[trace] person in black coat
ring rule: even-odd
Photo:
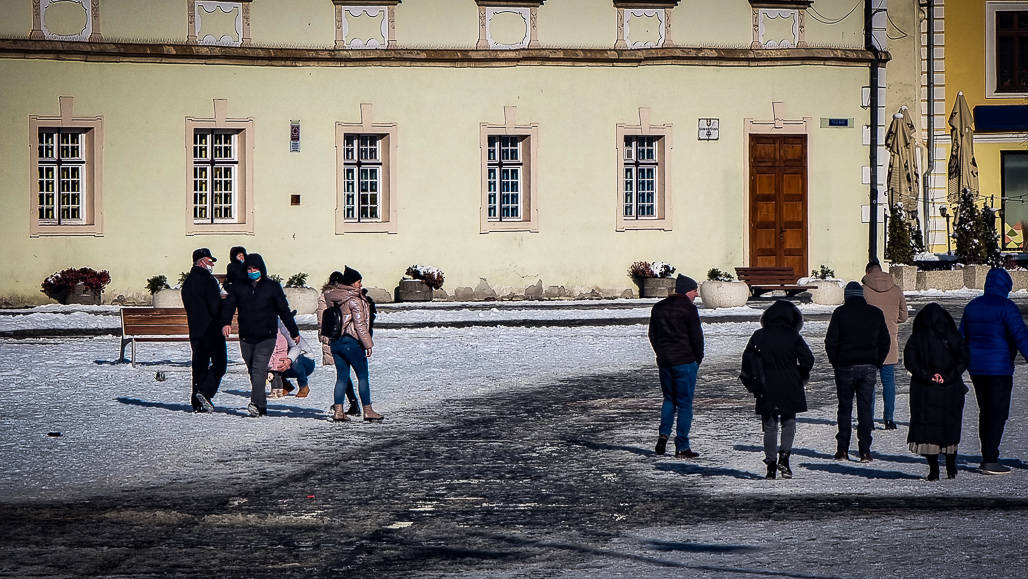
[[[226,269],[226,276],[224,286],[227,292],[231,284],[236,283],[246,284],[248,281],[245,260],[247,256],[247,252],[244,246],[236,246],[231,248],[229,262]]]
[[[945,454],[947,478],[956,478],[956,454],[961,432],[963,407],[968,389],[961,376],[968,366],[970,357],[968,346],[960,334],[950,314],[936,303],[929,303],[915,316],[912,333],[904,349],[904,365],[911,374],[910,391],[910,423],[907,441],[912,452],[925,456],[929,466],[928,480],[939,480],[939,454]]]
[[[797,307],[790,302],[778,300],[765,311],[761,318],[761,327],[751,337],[744,352],[744,367],[748,360],[759,359],[760,371],[753,373],[745,366],[743,371],[760,376],[751,387],[756,397],[755,412],[761,416],[764,436],[765,463],[767,467],[766,478],[773,479],[779,469],[784,478],[793,478],[789,463],[796,427],[796,414],[807,410],[804,387],[814,363],[814,358],[809,347],[799,333],[803,323],[802,316]],[[777,445],[779,422],[781,426],[781,446]]]
[[[230,286],[221,313],[222,332],[225,337],[229,337],[232,318],[238,308],[238,322],[241,354],[248,369],[251,385],[251,401],[247,408],[250,415],[255,417],[266,415],[266,395],[265,388],[270,358],[273,352],[278,331],[278,322],[276,318],[281,319],[293,340],[299,344],[299,332],[281,285],[277,282],[268,278],[265,264],[260,254],[252,253],[246,257],[247,283],[235,283]]]
[[[874,388],[878,371],[883,364],[889,352],[891,340],[882,310],[867,303],[860,282],[850,281],[844,289],[845,302],[833,312],[827,331],[825,341],[826,354],[833,367],[838,399],[837,421],[838,425],[836,460],[847,460],[852,430],[852,412],[854,397],[857,401],[858,429],[858,447],[860,463],[872,462],[870,450],[872,441]]]
[[[687,276],[679,275],[676,280],[675,293],[660,301],[652,308],[648,331],[648,336],[656,357],[663,396],[658,440],[655,449],[656,454],[664,454],[672,427],[677,421],[675,442],[677,458],[695,459],[699,455],[691,449],[689,438],[693,413],[693,399],[698,369],[704,354],[704,340],[697,309],[693,302],[698,293],[697,283]]]
[[[194,265],[183,283],[181,290],[182,301],[186,311],[192,357],[192,383],[190,402],[194,412],[213,412],[211,401],[217,392],[227,367],[227,357],[226,342],[219,323],[222,303],[219,284],[212,274],[215,259],[208,248],[198,248],[192,255]]]

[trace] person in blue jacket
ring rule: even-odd
[[[979,408],[979,433],[982,457],[981,471],[986,474],[1007,474],[1011,469],[999,463],[999,447],[1009,411],[1013,381],[1014,361],[1017,350],[1028,359],[1028,331],[1017,305],[1007,297],[1012,287],[1011,276],[1002,268],[992,268],[987,275],[983,295],[970,301],[964,309],[958,332],[966,339],[970,352],[970,362],[968,366]]]

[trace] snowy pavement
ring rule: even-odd
[[[582,436],[562,435],[538,452],[559,464],[561,453],[573,452],[594,461],[565,475],[617,495],[622,489],[666,496],[669,507],[689,515],[677,523],[669,515],[632,513],[635,498],[625,497],[624,510],[569,501],[569,508],[609,518],[609,534],[553,522],[553,536],[531,526],[532,511],[559,513],[559,505],[511,506],[486,492],[471,473],[448,480],[446,488],[466,488],[468,493],[446,493],[435,501],[470,501],[475,508],[504,513],[524,511],[525,519],[501,539],[489,534],[476,539],[499,551],[521,528],[534,553],[561,552],[579,562],[575,568],[553,567],[546,557],[512,567],[499,559],[482,564],[462,563],[450,572],[475,576],[551,575],[582,576],[728,576],[775,573],[790,576],[1024,576],[1027,514],[1028,367],[1019,359],[1011,415],[1000,452],[1012,475],[988,476],[978,474],[977,407],[972,391],[966,400],[958,479],[926,483],[924,462],[905,448],[908,378],[898,371],[897,431],[874,431],[873,464],[833,461],[835,425],[834,388],[822,347],[827,321],[809,320],[802,330],[818,361],[808,391],[812,409],[799,417],[791,480],[764,481],[759,423],[737,378],[739,353],[758,324],[759,308],[732,321],[704,324],[708,353],[700,372],[692,439],[701,459],[686,461],[652,455],[660,397],[645,325],[384,329],[377,331],[370,382],[376,410],[388,415],[384,424],[327,422],[335,370],[317,365],[310,398],[270,401],[268,418],[246,418],[249,386],[236,344],[229,344],[230,365],[211,415],[192,415],[189,405],[189,347],[184,343],[139,345],[136,367],[117,362],[119,337],[0,339],[0,465],[0,503],[24,510],[33,505],[81,505],[88,501],[195,492],[198,487],[245,497],[257,481],[288,480],[300,487],[268,500],[296,512],[272,534],[291,535],[290,528],[313,524],[334,525],[317,507],[289,506],[319,484],[307,469],[330,461],[333,452],[349,454],[379,445],[386,434],[420,457],[430,457],[453,420],[474,421],[473,409],[496,398],[538,400],[555,388],[562,400],[537,418],[518,422],[518,429],[551,428],[560,416],[586,421],[595,413],[600,423],[584,423]],[[366,522],[371,544],[385,536],[424,544],[426,528],[446,523],[418,518],[442,506],[396,504],[407,513]],[[455,310],[401,307],[389,313],[439,320]],[[388,481],[401,462],[358,463]],[[475,536],[475,525],[456,519],[437,532]],[[597,308],[563,307],[553,318],[574,319]],[[674,502],[676,495],[702,499],[694,513]],[[467,309],[467,315],[509,315],[514,309]],[[946,544],[942,557],[926,557],[924,543]],[[160,511],[168,522],[192,520],[192,513]],[[46,315],[116,317],[107,311],[56,313]],[[0,574],[36,574],[23,568],[0,564]],[[302,332],[307,348],[317,351],[315,331]],[[467,447],[491,447],[493,440],[470,437]],[[587,399],[591,382],[611,398]],[[763,500],[769,505],[766,517],[752,511]],[[416,564],[391,566],[416,575]],[[110,512],[105,517],[137,517],[131,512]],[[962,298],[941,295],[957,309]],[[911,324],[900,326],[904,342]],[[446,463],[416,469],[446,468]]]

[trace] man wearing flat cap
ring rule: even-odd
[[[187,317],[192,358],[192,383],[190,402],[194,412],[205,413],[214,411],[211,401],[216,393],[227,367],[226,339],[222,334],[219,319],[221,307],[221,288],[212,273],[216,260],[208,248],[198,248],[192,254],[193,266],[182,285],[181,294]]]
[[[698,294],[698,285],[692,278],[678,274],[673,294],[655,304],[652,309],[648,333],[650,342],[656,355],[663,396],[658,440],[655,449],[656,454],[664,454],[677,415],[675,443],[675,458],[691,459],[700,456],[690,448],[689,435],[693,414],[693,400],[698,368],[704,354],[704,340],[697,309],[693,302]]]

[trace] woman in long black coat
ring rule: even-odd
[[[770,306],[761,317],[761,327],[751,337],[746,348],[750,354],[744,354],[744,360],[756,351],[760,361],[762,378],[754,389],[756,397],[755,412],[761,416],[764,436],[765,463],[767,467],[767,478],[774,478],[779,469],[785,479],[793,477],[789,462],[796,426],[796,414],[807,410],[804,387],[814,363],[814,358],[809,347],[799,333],[803,325],[802,315],[792,302],[780,300]],[[779,425],[781,425],[781,446],[777,444]]]
[[[965,395],[968,390],[962,379],[970,358],[967,344],[959,334],[950,314],[936,303],[929,303],[914,318],[912,333],[904,349],[904,365],[911,374],[910,397],[910,423],[907,441],[912,452],[925,456],[929,465],[928,480],[939,480],[939,453],[945,455],[948,478],[956,478],[956,454],[960,436]]]

